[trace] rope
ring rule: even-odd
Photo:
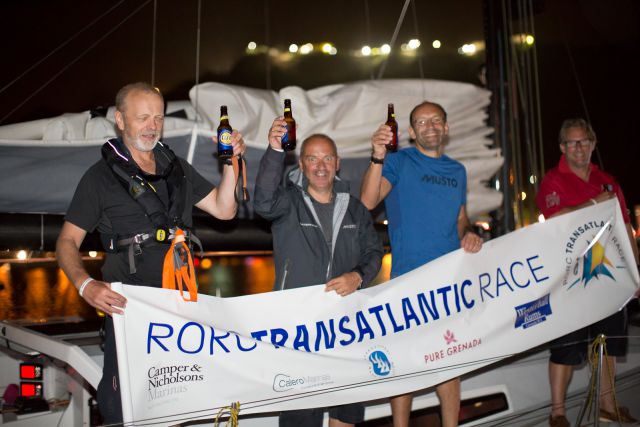
[[[238,425],[238,417],[240,410],[240,402],[233,402],[230,406],[224,407],[220,409],[214,421],[214,427],[220,426],[219,421],[221,417],[228,414],[228,418],[224,426],[237,427]]]
[[[105,12],[97,18],[92,21],[61,44],[24,71],[19,75],[0,89],[0,94],[10,87],[27,74],[43,62],[61,49],[72,41],[78,36],[99,21],[105,16],[122,4],[126,0],[121,0],[110,8]]]
[[[612,393],[616,416],[619,419],[621,419],[617,402],[615,388],[615,379],[610,365],[607,361],[608,355],[606,344],[606,335],[601,334],[590,344],[589,355],[589,360],[591,367],[591,378],[589,386],[589,390],[586,407],[586,413],[589,414],[593,410],[592,405],[595,394],[595,386],[600,372],[598,372],[599,358],[599,349],[602,345],[604,358],[603,363],[606,364],[607,375],[611,389],[607,392]],[[594,418],[599,416],[599,414],[594,414]],[[600,397],[597,395],[596,399]]]
[[[565,48],[572,72],[585,116],[586,122],[591,123],[590,116],[585,97],[571,50],[567,41],[562,20],[560,16],[556,15],[561,32],[563,45]],[[604,170],[603,162],[599,150],[598,144],[596,144],[595,151],[600,169]]]
[[[419,75],[421,80],[422,92],[422,99],[426,99],[426,83],[424,80],[423,59],[423,55],[419,53],[418,58],[418,63]],[[415,35],[418,40],[422,40],[420,36],[418,20],[417,17],[416,3],[415,0],[412,4],[412,11],[414,31]]]
[[[196,54],[195,77],[195,95],[194,104],[197,110],[199,106],[199,79],[200,57],[200,52],[201,30],[201,13],[202,5],[201,0],[198,0],[197,15],[197,24],[196,47]],[[197,116],[196,118],[196,124],[197,122]]]
[[[537,56],[537,48],[535,42],[532,47],[533,49],[533,63],[534,71],[533,71],[535,90],[535,96],[536,112],[538,120],[537,121],[537,129],[538,135],[537,142],[539,149],[540,166],[539,173],[535,182],[534,187],[537,193],[539,186],[540,178],[544,173],[545,170],[544,165],[544,148],[542,132],[541,98],[539,83],[539,76]],[[536,36],[532,0],[528,0],[528,8],[531,30],[531,35],[535,38]]]
[[[367,44],[371,43],[370,22],[370,14],[368,0],[364,0],[365,23],[366,36],[366,40]],[[373,69],[370,69],[370,79],[374,81],[374,78]]]
[[[265,37],[265,42],[267,47],[267,51],[265,57],[265,84],[267,90],[271,90],[271,66],[269,50],[270,50],[270,29],[269,18],[270,14],[269,5],[269,0],[264,0],[264,15]]]
[[[34,97],[62,74],[96,46],[121,26],[133,16],[148,4],[152,0],[148,0],[139,6],[130,14],[108,31],[79,55],[68,63],[68,64],[55,74],[41,86],[28,96],[20,103],[0,120],[0,124],[4,123],[8,117],[9,117]]]
[[[403,7],[392,36],[390,43],[392,50],[395,43],[396,39],[405,17],[406,11],[411,0],[405,0]],[[381,79],[384,73],[389,56],[384,60],[378,73],[377,80]]]
[[[152,39],[151,63],[151,85],[155,87],[155,74],[156,52],[156,46],[157,24],[157,0],[154,0],[153,16]]]

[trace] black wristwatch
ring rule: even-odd
[[[383,164],[384,162],[384,158],[377,158],[372,155],[370,160],[371,160],[372,163],[377,164]]]

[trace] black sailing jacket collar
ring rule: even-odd
[[[102,147],[102,156],[130,196],[141,205],[151,222],[151,227],[167,229],[174,227],[182,227],[182,216],[186,200],[186,189],[184,172],[179,160],[172,150],[165,144],[158,142],[154,150],[157,169],[161,173],[156,175],[147,174],[141,170],[134,160],[121,138],[114,138],[107,141]],[[168,209],[158,196],[152,184],[156,179],[166,179],[169,196],[169,206]]]

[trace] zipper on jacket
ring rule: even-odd
[[[286,279],[288,273],[289,263],[289,258],[286,258],[284,266],[283,276],[281,282],[280,291],[284,290]]]

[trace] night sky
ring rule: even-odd
[[[3,41],[4,60],[0,69],[0,124],[8,124],[112,105],[116,90],[128,82],[151,79],[154,2],[141,0],[48,0],[4,0],[0,2],[0,36]],[[261,88],[279,89],[293,84],[308,89],[323,85],[368,79],[379,70],[379,59],[354,58],[351,53],[366,44],[377,47],[390,40],[404,0],[332,0],[322,1],[264,0],[202,1],[199,82],[216,81]],[[546,169],[554,166],[558,159],[557,132],[563,118],[589,115],[599,139],[599,146],[604,168],[620,180],[630,208],[640,202],[640,192],[633,163],[640,155],[633,124],[638,120],[640,92],[637,69],[640,39],[640,2],[632,0],[549,0],[535,2],[536,49],[539,67]],[[478,83],[477,70],[484,60],[483,54],[465,58],[456,52],[462,44],[484,39],[482,0],[462,0],[436,1],[416,0],[416,27],[410,5],[396,47],[419,35],[425,77]],[[197,0],[157,0],[155,82],[169,100],[186,99],[196,79]],[[273,62],[268,79],[265,55],[246,55],[245,48],[250,41],[284,50],[291,44],[331,42],[339,49],[336,56],[316,54],[285,63]],[[391,53],[384,78],[419,78],[418,59]],[[65,42],[65,45],[14,83],[10,83]],[[71,37],[103,15],[101,19],[70,42]],[[441,50],[430,47],[434,38],[442,42]],[[586,109],[579,95],[581,88]],[[15,108],[30,97],[22,107]]]

